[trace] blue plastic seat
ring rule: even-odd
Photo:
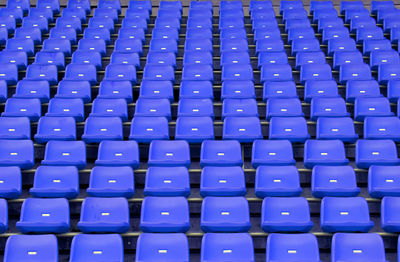
[[[314,39],[315,37],[315,33],[313,29],[311,28],[297,29],[296,28],[288,30],[288,43],[292,43],[293,40],[302,39]]]
[[[293,56],[297,54],[299,52],[305,52],[303,51],[309,52],[313,52],[320,51],[320,44],[318,40],[314,38],[315,39],[296,39],[292,41],[292,46],[291,53]]]
[[[212,66],[205,64],[189,64],[191,65],[186,65],[183,67],[182,74],[182,81],[209,81],[213,82],[214,79],[213,74],[213,70]],[[224,78],[225,77],[224,72],[224,68],[222,71],[222,78]],[[243,74],[247,74],[247,71],[244,73]]]
[[[336,9],[334,8],[325,8],[327,9],[322,9],[314,10],[313,15],[313,22],[317,24],[320,19],[329,18],[336,18],[338,17],[338,13]]]
[[[14,33],[15,39],[29,39],[33,40],[34,44],[39,44],[42,42],[42,38],[41,33],[42,33],[39,28],[29,27],[19,27],[21,28],[17,28]]]
[[[23,80],[22,80],[17,83],[17,85],[16,90],[14,95],[12,96],[15,98],[20,98],[33,99],[35,98],[40,99],[41,102],[47,102],[49,101],[50,93],[50,87],[48,82],[46,81]]]
[[[49,141],[46,145],[44,158],[41,163],[42,165],[57,166],[75,166],[79,169],[83,169],[86,165],[86,144],[82,141]]]
[[[43,65],[54,65],[56,66],[58,70],[63,70],[65,67],[65,57],[63,53],[61,52],[43,51],[39,51],[41,52],[37,52],[35,58],[35,62],[32,64]],[[51,39],[54,40],[58,40],[56,39]]]
[[[252,81],[225,81],[222,83],[221,94],[221,99],[227,99],[232,98],[245,99],[256,98],[255,93],[254,82]]]
[[[366,117],[364,120],[364,139],[390,139],[396,142],[400,140],[400,118],[394,117]]]
[[[371,51],[370,56],[370,65],[372,69],[377,69],[380,65],[387,64],[400,64],[400,59],[399,54],[395,51],[391,49],[392,50],[377,50]]]
[[[320,261],[318,242],[316,236],[312,234],[308,233],[304,234],[281,234],[273,233],[268,236],[266,248],[266,262],[281,261]],[[324,2],[320,1],[323,3],[332,3],[330,2]],[[315,1],[313,2],[319,3],[319,1]]]
[[[121,12],[121,5],[120,1],[116,0],[99,0],[98,4],[98,8],[113,9],[117,10],[118,14],[122,13]]]
[[[269,139],[289,140],[291,142],[299,142],[303,143],[306,140],[310,138],[308,131],[307,122],[304,117],[273,117],[270,119],[269,134]]]
[[[0,167],[0,179],[2,182],[0,186],[0,197],[3,198],[11,199],[18,198],[20,195],[22,191],[22,182],[21,171],[19,167],[13,166],[9,166],[11,167]]]
[[[75,30],[76,29],[65,27],[58,27],[56,26],[50,30],[49,38],[54,39],[66,39],[70,41],[72,45],[77,43],[77,34]]]
[[[222,110],[222,120],[226,117],[258,117],[258,108],[257,103],[255,99],[226,99],[223,101]]]
[[[24,200],[22,205],[20,219],[16,224],[16,226],[20,232],[25,233],[64,233],[68,231],[70,227],[70,219],[69,204],[67,199],[63,198],[46,199],[34,198],[28,198]]]
[[[184,50],[186,52],[194,51],[211,52],[212,54],[213,50],[212,41],[208,39],[188,39],[185,41]]]
[[[144,42],[145,38],[145,30],[142,28],[121,28],[118,32],[118,38],[123,39],[138,39]]]
[[[213,108],[213,104],[211,100],[209,99],[180,99],[178,105],[178,114],[177,112],[178,117],[184,117],[182,116],[193,117],[201,117],[208,116],[213,118],[214,116]]]
[[[28,192],[35,197],[50,198],[64,198],[71,199],[77,197],[79,193],[79,176],[78,169],[73,166],[65,166],[61,168],[56,166],[39,166],[36,170],[34,179],[33,186]]]
[[[35,64],[35,63],[28,66],[26,72],[26,77],[23,79],[29,80],[33,80],[37,81],[39,80],[46,81],[51,85],[56,85],[58,81],[58,75],[57,66],[51,64],[49,65],[45,65]]]
[[[86,16],[86,12],[83,8],[71,7],[66,7],[68,8],[63,8],[61,16],[64,17],[78,17],[81,21],[82,23],[86,23],[87,21]]]
[[[124,64],[110,64],[106,67],[104,80],[121,81],[129,81],[134,85],[135,85],[137,80],[136,75],[136,68],[134,65]]]
[[[250,64],[230,64],[228,65],[224,65],[222,69],[221,80],[224,81],[236,81],[238,80],[243,81],[248,81],[246,80],[254,81],[253,70]]]
[[[32,121],[36,121],[40,118],[41,114],[41,104],[39,99],[28,99],[12,98],[8,98],[5,104],[4,112],[0,115],[3,117],[27,117]]]
[[[208,196],[203,199],[201,210],[201,220],[200,225],[201,229],[205,232],[247,232],[251,227],[250,221],[249,206],[246,197],[216,197]]]
[[[60,4],[58,0],[38,0],[36,6],[40,8],[45,8],[50,9],[52,10],[54,14],[58,14],[60,11]]]
[[[114,22],[111,18],[101,17],[92,17],[91,19],[90,17],[88,24],[88,28],[104,28],[110,31],[110,33],[114,33]],[[78,33],[78,30],[77,31]]]
[[[116,9],[110,8],[103,8],[99,7],[94,10],[94,12],[93,17],[106,18],[111,18],[114,22],[114,23],[118,22],[118,13]]]
[[[22,27],[27,28],[38,28],[43,33],[47,33],[48,31],[48,22],[46,18],[42,17],[37,17],[27,16],[29,17],[24,17],[22,21]]]
[[[210,1],[192,1],[194,2],[190,2],[189,6],[191,10],[212,10],[212,2]]]
[[[81,209],[80,218],[78,225],[79,230],[85,233],[98,233],[103,232],[124,233],[129,230],[130,225],[129,214],[129,205],[127,199],[122,197],[106,198],[92,197],[88,197],[83,200]]]
[[[58,256],[58,248],[57,237],[54,235],[47,234],[49,235],[13,235],[8,238],[5,247],[4,262],[29,261],[36,262],[45,261],[57,261],[59,257]]]
[[[190,188],[189,173],[187,167],[178,166],[176,167],[148,167],[146,174],[144,192],[143,190],[145,196],[181,196],[188,197],[190,194]]]
[[[186,65],[191,65],[195,64],[200,65],[210,65],[210,67],[213,63],[213,60],[212,53],[208,52],[189,51],[191,52],[186,52],[184,53],[183,62],[183,67],[185,68]],[[189,81],[187,80],[186,80],[184,81]]]
[[[252,157],[251,161],[254,168],[265,165],[274,165],[281,166],[294,165],[296,162],[293,156],[293,149],[291,143],[287,140],[257,140],[253,142],[252,153]]]
[[[207,139],[214,139],[214,132],[213,121],[211,117],[207,116],[203,117],[178,117],[176,122],[175,133],[175,140],[185,140],[190,143],[200,143]]]
[[[347,117],[351,115],[347,111],[347,109],[345,100],[342,97],[332,98],[319,97],[317,98],[312,99],[311,104],[311,110],[310,114],[311,120],[315,121],[316,120],[320,117]]]
[[[260,68],[265,65],[272,64],[289,64],[287,54],[284,52],[260,52],[258,56],[258,68]]]
[[[7,3],[7,8],[23,9],[22,10],[24,14],[27,14],[30,8],[30,1],[26,0],[18,0],[12,1],[14,0],[8,0]]]
[[[392,50],[392,45],[390,41],[391,40],[385,39],[367,39],[369,40],[365,40],[363,46],[363,53],[364,55],[368,55],[373,51],[381,50],[382,51],[388,51]]]
[[[223,124],[223,139],[232,140],[237,140],[240,142],[252,142],[257,139],[262,139],[263,137],[261,129],[261,123],[258,117],[225,117]]]
[[[132,123],[131,128],[129,139],[134,140],[138,142],[147,143],[151,142],[153,140],[161,140],[169,138],[169,133],[168,120],[164,117],[137,117],[137,116],[132,119]]]
[[[122,24],[121,29],[130,28],[139,29],[143,29],[146,33],[147,29],[147,21],[145,17],[129,17],[131,18],[126,17],[122,20]]]
[[[322,198],[326,196],[347,197],[357,196],[360,192],[360,188],[357,187],[356,175],[354,171],[353,167],[347,166],[322,166],[318,165],[313,168],[312,172],[311,185],[311,191],[314,197]]]
[[[202,197],[211,196],[244,196],[246,193],[245,178],[244,173],[242,168],[237,166],[226,167],[218,166],[207,166],[202,169],[200,188],[200,193]]]
[[[343,142],[340,140],[306,140],[304,147],[304,164],[306,168],[311,168],[317,165],[330,165],[335,166],[346,165],[350,162],[346,157],[345,148]]]
[[[282,197],[287,196],[292,196],[290,197],[298,196],[302,193],[302,189],[300,185],[300,178],[299,173],[296,167],[292,165],[286,166],[266,166],[262,165],[257,168],[256,172],[255,183],[255,193],[257,197],[262,198],[272,196],[278,196]]]
[[[221,54],[225,52],[248,52],[248,44],[247,39],[222,39],[220,42],[220,50]]]
[[[74,8],[81,9],[85,10],[86,14],[89,14],[91,9],[90,1],[86,0],[68,0],[67,7],[70,8]]]
[[[255,44],[258,40],[265,39],[280,39],[281,37],[280,32],[278,28],[270,29],[258,28],[260,29],[254,29],[254,40]]]
[[[94,197],[124,197],[129,198],[133,197],[135,191],[134,180],[134,174],[132,168],[129,166],[95,166],[91,171],[89,183],[89,186],[86,191],[89,196]]]
[[[335,80],[318,81],[319,80],[310,80],[305,83],[304,90],[304,101],[308,103],[310,103],[311,102],[313,98],[324,97],[337,97],[339,96],[338,91],[337,84]]]
[[[99,53],[103,56],[105,56],[106,52],[106,45],[105,40],[101,39],[94,39],[82,38],[78,43],[78,50],[81,51],[94,51]]]
[[[36,142],[41,143],[45,143],[51,140],[76,140],[76,120],[72,117],[54,117],[44,116],[39,119],[36,135],[34,137]]]
[[[366,200],[362,197],[348,197],[344,198],[340,197],[323,197],[321,204],[321,227],[323,231],[328,232],[367,232],[375,225],[370,219],[368,205]]]
[[[339,117],[335,118],[327,117],[319,117],[317,121],[316,138],[322,140],[333,140],[337,139],[344,142],[348,142],[353,143],[358,139],[358,135],[356,134],[353,120],[349,117]]]
[[[265,65],[261,67],[261,74],[260,79],[261,83],[270,82],[275,82],[273,81],[280,82],[293,81],[292,69],[290,65],[288,64],[268,64],[270,65]]]
[[[370,13],[368,9],[361,7],[359,8],[349,9],[345,11],[345,21],[347,24],[351,23],[352,20],[358,18],[362,18],[369,17],[370,15]]]
[[[105,41],[107,45],[111,43],[110,35],[110,31],[104,28],[87,28],[84,32],[84,38],[87,39],[100,39]]]
[[[126,64],[135,66],[136,70],[140,68],[140,58],[138,53],[126,52],[121,52],[115,51],[117,52],[113,52],[110,57],[110,64]],[[101,68],[101,63],[98,63],[97,66]],[[99,55],[100,59],[99,61],[101,61],[101,57]]]
[[[377,10],[376,15],[377,13],[377,23],[382,24],[383,24],[385,20],[390,18],[393,17],[397,16],[399,13],[397,8],[390,7],[388,8],[384,8]]]
[[[271,98],[296,98],[298,97],[297,92],[295,81],[269,82],[268,81],[263,84],[263,100],[266,101]]]
[[[365,117],[372,116],[377,116],[381,117],[388,116],[393,116],[394,114],[395,113],[391,112],[390,103],[388,99],[384,97],[371,98],[367,97],[360,97],[355,100],[354,107],[354,118],[356,121],[360,121],[364,120]]]
[[[94,65],[90,64],[70,64],[66,67],[64,80],[77,81],[88,81],[91,85],[95,85],[97,82],[97,73],[96,68]]]
[[[175,260],[189,261],[189,245],[188,240],[185,234],[181,233],[141,233],[138,238],[136,245],[136,256],[135,261],[142,262],[163,260],[168,261],[177,261]]]
[[[151,142],[149,149],[148,166],[185,166],[190,167],[190,155],[189,144],[185,141],[171,141],[155,140]]]
[[[379,40],[384,39],[384,37],[382,29],[380,27],[377,27],[373,28],[361,28],[357,29],[356,35],[356,39],[357,43],[362,44],[368,44],[370,39]],[[368,15],[369,17],[369,14],[367,10]]]
[[[265,197],[262,204],[261,219],[261,228],[266,232],[308,232],[312,228],[314,224],[310,219],[310,212],[309,205],[305,197]]]
[[[11,63],[16,64],[18,69],[24,69],[27,67],[28,63],[28,58],[26,53],[22,51],[16,51],[4,50],[0,52],[0,63],[3,64]]]
[[[104,140],[123,140],[123,130],[122,121],[120,117],[94,117],[90,116],[86,118],[84,132],[81,139],[87,143],[98,143]]]
[[[149,99],[168,99],[171,103],[174,99],[173,90],[173,84],[169,81],[151,81],[147,80],[149,81],[142,81],[140,86],[139,95],[140,98]]]
[[[153,12],[152,11],[152,5],[151,1],[147,0],[131,0],[133,1],[129,1],[129,8],[134,9],[141,9],[148,10],[149,13]]]
[[[208,28],[203,28],[199,29],[195,28],[187,28],[186,33],[186,39],[202,39],[206,38],[208,39],[212,39],[212,30]]]
[[[82,32],[82,27],[80,19],[77,17],[58,17],[56,21],[56,27],[54,28],[71,29],[72,29],[78,34]],[[93,19],[90,19],[89,24],[90,22]]]
[[[200,157],[200,166],[242,166],[243,163],[241,150],[240,143],[234,140],[232,141],[219,141],[207,140],[202,143]]]
[[[147,56],[146,66],[147,65],[162,65],[171,66],[175,68],[176,66],[176,57],[175,53],[170,52],[166,52],[150,51]]]
[[[95,235],[85,234],[79,234],[74,236],[72,240],[70,255],[70,261],[73,262],[99,260],[107,261],[108,260],[118,262],[122,262],[124,258],[123,240],[120,235],[114,234],[99,234]]]
[[[285,11],[287,10],[298,9],[304,8],[303,7],[303,3],[300,1],[289,1],[285,0],[280,2],[280,6],[279,10],[281,14]]]
[[[336,17],[332,17],[328,18],[322,18],[318,20],[318,32],[321,33],[326,29],[329,28],[337,28],[344,27],[344,22],[342,18]]]
[[[371,13],[374,14],[378,13],[381,10],[394,8],[395,7],[393,1],[371,1]]]
[[[400,198],[398,197],[385,196],[382,200],[381,205],[381,221],[382,229],[386,232],[390,232],[395,233],[400,231],[399,222],[399,217],[398,213],[399,209],[399,202]]]
[[[102,67],[102,58],[100,53],[95,51],[91,51],[77,50],[72,55],[71,64],[89,64],[94,65],[99,71]]]
[[[324,81],[333,79],[332,78],[332,70],[329,64],[320,64],[308,63],[310,64],[305,64],[301,66],[300,73],[300,82],[304,84],[306,81],[315,80]]]
[[[167,99],[148,99],[140,98],[136,101],[135,112],[134,116],[137,117],[166,117],[169,121],[171,118],[171,110],[170,101]]]
[[[15,31],[16,27],[16,22],[14,18],[8,16],[2,17],[0,17],[0,27],[6,29],[7,33],[13,33]]]
[[[369,168],[368,175],[368,192],[371,197],[377,198],[381,198],[385,196],[391,196],[396,197],[400,196],[399,191],[400,184],[399,183],[399,175],[397,171],[398,170],[398,166],[382,166],[374,165]]]
[[[282,39],[278,39],[270,38],[268,39],[261,39],[256,42],[256,55],[257,55],[262,52],[281,52],[285,51],[284,46]]]
[[[65,39],[47,39],[43,41],[43,44],[42,51],[53,52],[60,52],[64,54],[66,56],[71,56],[71,44],[69,40]]]
[[[245,261],[254,262],[254,251],[253,240],[249,233],[205,233],[202,240],[201,251],[201,257],[200,261],[204,262],[229,261]]]
[[[344,39],[349,37],[349,29],[343,26],[338,26],[340,27],[327,27],[323,29],[322,34],[322,42],[323,44],[327,44],[329,41],[329,40],[337,38],[338,39]]]
[[[140,229],[144,232],[153,232],[169,233],[178,232],[183,233],[189,230],[190,226],[189,211],[189,207],[187,199],[183,197],[161,197],[149,196],[145,197],[142,203],[141,210]]]
[[[307,18],[307,11],[303,8],[292,8],[294,9],[289,9],[283,10],[282,16],[282,20],[284,21],[298,19],[302,19]]]
[[[80,122],[84,120],[84,102],[80,99],[57,98],[54,98],[50,100],[48,107],[48,111],[45,116],[48,117],[67,117],[69,116],[74,117],[77,122]]]
[[[17,139],[30,139],[31,137],[31,131],[29,118],[25,117],[0,117],[0,139],[8,139],[12,140]]]
[[[8,89],[7,84],[5,80],[0,80],[0,102],[4,103],[7,99],[8,93]]]
[[[96,165],[105,166],[130,166],[133,168],[137,168],[139,165],[139,151],[137,143],[134,141],[102,141],[99,146],[97,159],[95,163]]]
[[[386,165],[388,166],[399,165],[400,161],[397,156],[397,150],[395,142],[391,140],[369,140],[361,139],[357,141],[356,146],[355,158],[357,167],[362,168],[368,168],[372,165]]]
[[[8,39],[6,43],[6,47],[5,50],[16,51],[24,52],[28,55],[26,56],[33,56],[34,54],[34,42],[32,39],[24,38],[11,38],[13,39]]]
[[[248,52],[224,52],[221,56],[220,66],[223,67],[224,65],[239,64],[250,64],[250,57]]]
[[[175,74],[174,69],[172,66],[164,65],[147,65],[144,67],[143,74],[143,80],[169,81],[174,82],[175,82]]]
[[[211,19],[206,19],[207,17],[206,12],[195,10],[190,10],[188,16],[191,16],[189,20],[188,18],[187,24],[187,28],[190,29],[212,29],[212,23]]]
[[[328,40],[328,50],[327,54],[331,56],[335,53],[341,51],[339,52],[345,51],[350,52],[358,51],[355,40],[349,37],[347,38],[335,38]]]
[[[300,51],[302,52],[297,52],[296,57],[296,69],[301,69],[303,65],[313,64],[317,64],[322,66],[320,67],[327,67],[323,64],[326,64],[325,55],[322,51],[308,52],[310,51]],[[303,74],[307,72],[303,69]]]
[[[387,84],[387,98],[388,98],[390,102],[397,102],[400,97],[400,81],[398,80],[389,80]]]
[[[364,97],[373,98],[377,98],[382,97],[379,86],[378,82],[375,80],[365,80],[361,81],[355,80],[351,80],[346,83],[346,101],[349,102],[354,102],[358,98]]]
[[[350,23],[350,32],[355,33],[356,33],[357,30],[361,28],[375,28],[376,26],[376,22],[374,18],[370,17],[360,17],[358,18],[353,18]]]
[[[219,28],[220,30],[229,29],[240,29],[245,27],[244,24],[244,20],[240,19],[237,19],[237,17],[221,17],[220,21],[219,22]],[[240,10],[238,14],[238,15],[244,13]]]
[[[398,65],[399,64],[383,64],[379,66],[378,67],[378,82],[382,84],[385,84],[392,80],[400,80],[400,71]]]
[[[254,32],[254,33],[259,30],[267,30],[267,31],[279,29],[278,26],[277,20],[274,18],[270,17],[269,19],[261,18],[257,18],[253,19],[252,24],[252,28]],[[279,37],[275,37],[273,38],[278,39],[280,38],[280,34],[279,33]],[[288,23],[292,20],[289,20],[285,22]]]

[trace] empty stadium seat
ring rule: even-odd
[[[0,167],[0,180],[3,181],[0,185],[0,197],[9,199],[18,198],[20,195],[22,191],[22,182],[21,171],[19,167],[13,166],[9,166],[11,167]]]
[[[353,120],[349,117],[339,117],[335,118],[325,117],[319,117],[317,121],[316,136],[317,139],[329,140],[336,139],[342,140],[344,142],[355,142],[358,138],[358,134],[356,134]]]
[[[28,58],[26,53],[22,51],[3,50],[3,51],[0,52],[0,63],[5,63],[3,64],[12,63],[16,64],[18,69],[24,69],[27,67],[28,63]]]
[[[310,219],[310,214],[309,205],[306,199],[302,197],[266,197],[263,201],[261,215],[261,228],[266,232],[308,232],[313,227],[313,223]]]
[[[399,222],[399,216],[397,215],[399,210],[399,202],[400,198],[396,197],[386,196],[382,199],[381,206],[381,224],[384,231],[389,232],[398,232],[400,231]]]
[[[397,156],[397,149],[395,143],[391,140],[371,140],[361,139],[357,141],[356,145],[355,160],[357,167],[362,168],[368,168],[372,165],[386,165],[390,166],[395,165],[399,165],[400,161]]]
[[[271,117],[303,117],[304,115],[301,102],[298,98],[270,98],[267,100],[266,111],[266,117],[268,121]]]
[[[187,167],[178,166],[176,167],[149,167],[146,173],[144,193],[145,196],[183,196],[187,197],[190,193],[190,188],[189,173]]]
[[[79,176],[78,169],[73,166],[65,166],[62,168],[55,166],[39,166],[36,170],[34,179],[33,186],[29,191],[32,196],[37,197],[54,197],[71,199],[77,197],[79,192]]]
[[[305,52],[301,51],[296,54],[296,69],[301,69],[303,65],[312,64],[321,64],[321,65],[326,63],[325,54],[321,51],[316,51],[312,52],[306,51]],[[306,73],[310,74],[310,73],[306,71],[311,69],[312,68],[307,69],[308,68],[303,69],[303,74]],[[324,64],[323,68],[324,67],[328,68]],[[303,80],[304,78],[306,76],[303,76]],[[319,76],[317,80],[320,78]]]
[[[16,227],[23,233],[64,233],[68,231],[70,227],[70,214],[68,201],[64,198],[45,199],[35,198],[26,198],[22,204],[20,220],[16,223]]]
[[[125,64],[111,64],[106,67],[104,80],[121,81],[129,81],[134,85],[135,85],[137,81],[136,74],[136,70],[135,65]]]
[[[64,54],[64,55],[68,57],[71,56],[71,44],[69,40],[65,39],[47,39],[43,41],[43,44],[42,51],[49,52],[60,52]]]
[[[258,117],[225,117],[223,125],[223,139],[233,140],[237,140],[240,142],[251,142],[257,139],[262,139],[263,135],[262,134],[260,121]]]
[[[159,260],[180,260],[189,261],[189,245],[188,240],[186,235],[182,233],[141,233],[137,240],[136,247],[136,261],[141,262]]]
[[[98,69],[101,69],[102,66],[101,55],[100,53],[95,51],[90,51],[78,50],[73,53],[71,63],[78,64],[91,64],[95,66],[97,70]]]
[[[50,9],[52,10],[54,14],[58,14],[60,11],[60,4],[58,0],[38,0],[36,6],[40,8],[45,8]]]
[[[74,98],[76,99],[60,98],[54,98],[49,101],[48,110],[48,111],[45,116],[48,117],[74,117],[77,122],[79,122],[83,121],[84,117],[84,102],[80,99]]]
[[[400,196],[398,189],[399,187],[399,175],[396,170],[399,169],[395,166],[382,166],[374,165],[369,168],[368,175],[368,192],[370,196],[376,198],[380,198],[386,196],[396,196],[394,197]]]
[[[190,155],[189,144],[185,141],[169,141],[155,140],[151,142],[149,149],[148,166],[185,166],[189,167],[191,162],[190,161]]]
[[[256,140],[253,142],[252,153],[252,166],[255,168],[262,165],[276,165],[281,166],[294,165],[295,161],[293,157],[293,149],[290,141],[286,140]]]
[[[171,108],[170,101],[167,99],[149,99],[139,98],[136,102],[134,117],[166,117],[169,121],[171,117]]]
[[[186,232],[190,228],[189,215],[189,208],[187,200],[183,197],[155,197],[149,196],[144,198],[142,205],[141,213],[140,226],[141,230],[145,232]]]
[[[199,65],[212,65],[213,61],[212,53],[209,52],[195,51],[184,52],[183,62],[183,66],[185,69],[185,66],[190,65],[196,64]],[[210,72],[207,72],[208,78],[212,80],[212,75],[210,75]],[[198,80],[196,79],[190,80],[186,80],[187,78],[186,79],[182,81],[191,81]],[[206,69],[209,71],[209,67],[203,67]],[[191,71],[196,68],[196,67],[192,67]],[[174,59],[173,63],[176,63],[175,59]],[[197,69],[199,69],[202,67],[197,67]],[[168,54],[173,54],[171,53],[165,53]],[[222,58],[221,58],[221,64],[222,62]],[[202,79],[197,79],[200,80],[201,81]],[[201,77],[201,76],[202,75],[198,76]],[[194,77],[198,78],[195,76],[194,76]]]
[[[70,255],[70,262],[76,262],[88,260],[101,260],[105,261],[108,260],[112,260],[117,262],[123,261],[124,257],[123,241],[120,235],[114,234],[99,234],[95,235],[85,234],[79,234],[74,236],[72,240]]]
[[[370,56],[370,65],[372,69],[376,69],[380,66],[378,65],[387,64],[399,64],[400,62],[400,58],[398,53],[392,49],[388,50],[375,50],[371,51]]]
[[[25,27],[21,27],[16,29],[14,34],[16,39],[32,39],[34,44],[40,44],[42,41],[41,30],[38,28]]]
[[[169,81],[142,81],[141,84],[139,92],[139,97],[144,98],[153,99],[157,98],[158,99],[167,99],[171,101],[171,103],[174,99],[173,88],[173,84]]]
[[[335,196],[340,197],[349,196],[356,196],[360,193],[360,189],[357,186],[357,182],[356,175],[353,168],[349,166],[320,166],[318,165],[313,168],[312,172],[311,185],[311,189],[313,196],[321,198],[327,196]]]
[[[0,80],[5,80],[8,85],[12,85],[17,83],[18,79],[18,69],[16,65],[14,64],[9,64],[3,63],[1,64],[0,75]]]
[[[66,67],[64,80],[77,81],[88,81],[91,85],[95,85],[97,82],[97,73],[95,65],[89,64],[70,64]]]
[[[123,140],[123,129],[122,122],[121,118],[117,117],[93,117],[89,116],[91,117],[86,118],[84,132],[81,139],[87,143],[98,143],[104,140]]]
[[[92,110],[89,116],[92,117],[117,117],[121,118],[122,121],[127,121],[128,117],[128,108],[127,103],[125,99],[103,99],[97,98],[93,100],[92,109]]]
[[[148,143],[154,140],[161,140],[169,138],[169,133],[168,120],[164,117],[134,117],[132,120],[131,129],[129,139],[135,140],[139,142]]]
[[[296,98],[298,97],[297,92],[296,85],[294,81],[281,81],[283,82],[277,81],[279,82],[265,82],[263,86],[263,100],[265,101],[270,98]]]
[[[128,81],[118,81],[108,80],[104,80],[100,83],[99,88],[99,92],[97,98],[102,99],[125,99],[127,103],[129,103],[133,102],[133,100],[132,83]]]
[[[273,196],[298,196],[302,193],[302,189],[300,185],[300,179],[298,169],[294,166],[259,166],[256,171],[255,184],[255,193],[257,197],[261,198]]]
[[[364,121],[364,139],[390,139],[394,141],[399,141],[400,129],[400,120],[396,117],[366,117]]]
[[[0,140],[1,147],[0,156],[0,166],[17,166],[23,169],[28,169],[33,168],[35,160],[34,159],[34,146],[32,140]]]
[[[176,67],[176,56],[174,53],[170,52],[166,52],[150,51],[147,56],[146,65],[166,65]],[[157,82],[155,81],[150,81],[153,82]],[[162,81],[163,82],[168,82],[166,81]],[[158,81],[158,82],[162,82],[160,81]]]
[[[58,244],[56,236],[48,234],[46,235],[13,235],[8,238],[5,247],[4,261],[9,262],[24,261],[28,261],[37,262],[46,260],[49,261],[57,261],[59,257],[58,256]]]
[[[15,98],[35,98],[40,99],[41,102],[47,102],[49,101],[50,93],[50,87],[48,82],[46,81],[22,80],[17,83],[17,85],[16,90],[14,95],[12,96]]]
[[[226,167],[216,166],[207,166],[202,169],[200,188],[200,193],[202,197],[211,196],[244,196],[246,193],[245,176],[242,168],[237,166]]]
[[[261,52],[258,56],[258,68],[260,68],[264,65],[273,64],[288,64],[288,58],[286,53],[284,52]]]
[[[47,81],[50,85],[54,85],[57,84],[58,80],[58,76],[57,67],[54,65],[48,65],[32,64],[27,67],[26,75],[25,79],[28,80],[32,80],[36,81],[40,80]]]
[[[346,261],[362,261],[366,260],[373,261],[386,261],[385,256],[385,250],[383,240],[381,236],[375,233],[338,233],[333,235],[332,242],[332,253],[331,257],[333,262]]]
[[[46,145],[44,158],[41,163],[42,165],[59,166],[75,166],[79,169],[83,169],[86,165],[86,144],[82,141],[62,141],[50,140]]]
[[[45,143],[51,140],[76,140],[76,134],[75,119],[72,117],[50,117],[46,116],[40,118],[38,124],[37,132],[35,136],[35,141],[39,143]]]
[[[291,142],[303,142],[310,137],[308,130],[306,119],[302,117],[273,117],[270,119],[269,134],[269,139],[280,139],[288,140]]]
[[[119,197],[109,198],[88,197],[83,200],[80,216],[80,220],[78,223],[78,229],[85,233],[108,232],[123,233],[129,230],[130,225],[129,220],[129,207],[128,202],[126,198]]]
[[[50,38],[55,39],[66,39],[70,41],[72,45],[77,43],[77,35],[76,31],[72,28],[68,27],[58,27],[56,26],[50,30]]]
[[[357,51],[335,51],[333,55],[333,68],[336,70],[340,70],[340,68],[342,65],[349,64],[362,64],[363,62],[363,56],[361,52]]]
[[[97,166],[92,169],[90,177],[89,186],[86,191],[89,196],[100,197],[124,197],[129,198],[133,196],[134,192],[134,177],[132,168],[128,166],[113,167]]]
[[[382,96],[380,92],[380,90],[378,82],[374,80],[366,80],[362,81],[352,80],[346,83],[346,101],[349,102],[354,102],[357,98],[364,97],[374,98],[378,98]]]
[[[221,99],[234,98],[242,99],[251,98],[256,98],[254,85],[253,81],[225,81],[222,83],[221,94]]]
[[[241,166],[243,163],[241,149],[239,142],[234,140],[230,141],[217,141],[207,140],[202,143],[200,157],[200,162],[201,166]]]
[[[293,79],[292,70],[290,65],[288,64],[269,64],[261,67],[261,74],[260,79],[261,83],[271,82],[278,81],[280,82],[285,81],[292,81]]]
[[[174,68],[172,66],[162,65],[147,65],[144,67],[143,76],[143,80],[145,80],[168,81],[174,82],[175,80]]]
[[[201,256],[200,261],[204,262],[208,261],[212,262],[221,261],[248,261],[254,262],[254,249],[253,240],[249,233],[205,233],[202,239],[201,252]]]
[[[318,97],[311,100],[310,116],[311,120],[316,120],[320,117],[347,117],[351,115],[347,111],[346,103],[343,98],[339,97],[332,98]]]
[[[273,233],[268,236],[266,248],[266,255],[267,253],[266,262],[279,261],[320,261],[318,242],[316,237],[312,234],[281,234]],[[330,3],[328,2],[321,2],[324,3]]]
[[[214,132],[213,121],[211,117],[178,117],[176,122],[175,137],[176,140],[185,140],[190,143],[200,143],[205,140],[210,139],[214,139]]]
[[[246,198],[242,197],[215,197],[209,196],[204,198],[202,205],[200,228],[205,232],[247,232],[251,227],[250,221],[249,206]]]
[[[97,161],[96,159],[95,163],[96,165],[107,166],[130,166],[133,168],[137,168],[139,165],[139,150],[138,145],[136,141],[102,141],[99,145]]]
[[[31,133],[30,122],[28,118],[26,117],[0,117],[0,139],[30,139],[31,137]]]
[[[304,145],[304,164],[306,168],[311,168],[317,165],[331,165],[335,166],[346,165],[350,162],[346,157],[345,147],[341,140],[307,140]]]

